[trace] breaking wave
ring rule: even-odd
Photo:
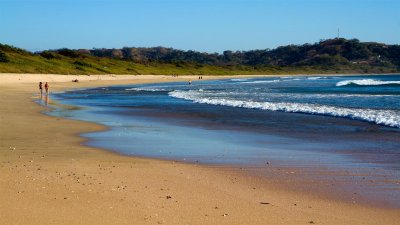
[[[365,121],[388,126],[400,128],[400,112],[393,110],[362,109],[356,108],[348,108],[324,105],[300,103],[280,102],[261,102],[241,100],[234,99],[206,97],[202,96],[201,92],[190,90],[192,91],[175,91],[169,92],[169,96],[192,101],[198,103],[235,107],[266,110],[273,111],[278,111],[298,113],[314,114],[348,118]]]
[[[349,80],[341,81],[336,84],[336,86],[347,86],[351,85],[362,86],[370,86],[387,85],[391,85],[389,86],[396,85],[400,85],[400,81],[384,81],[372,79],[362,79],[360,80]]]
[[[323,79],[327,79],[327,77],[320,77],[316,76],[318,77],[309,77],[306,79],[311,80],[316,80]]]
[[[240,83],[246,84],[250,84],[265,83],[273,83],[280,82],[280,80],[263,80],[259,81],[250,81],[242,82]]]
[[[163,88],[147,88],[143,87],[141,88],[135,87],[137,88],[129,88],[124,90],[129,91],[146,91],[153,92],[166,91],[170,91],[172,90],[168,90]]]

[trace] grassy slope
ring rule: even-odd
[[[154,63],[145,65],[117,59],[103,58],[86,55],[80,58],[72,58],[59,55],[54,59],[47,59],[38,55],[11,51],[5,52],[10,62],[0,62],[0,72],[5,73],[41,73],[64,74],[189,74],[194,74],[198,75],[203,74],[226,75],[243,74],[305,74],[328,73],[387,73],[394,72],[392,68],[378,67],[373,67],[365,65],[348,65],[337,67],[295,67],[268,67],[256,68],[243,66],[237,67],[221,67],[206,65],[198,65],[186,63],[176,64],[170,64]]]

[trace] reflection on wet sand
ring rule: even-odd
[[[48,105],[50,100],[49,96],[47,93],[45,96],[45,105]]]
[[[39,95],[40,103],[45,105],[47,106],[49,104],[50,100],[49,94],[45,94],[44,96],[45,96],[43,100],[43,95],[41,94]]]

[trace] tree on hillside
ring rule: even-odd
[[[10,61],[7,55],[2,51],[0,51],[0,62],[9,62]]]

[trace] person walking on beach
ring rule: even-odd
[[[39,88],[41,97],[42,96],[43,86],[42,82],[39,82]]]
[[[45,84],[46,95],[48,95],[48,93],[49,85],[47,81]]]

